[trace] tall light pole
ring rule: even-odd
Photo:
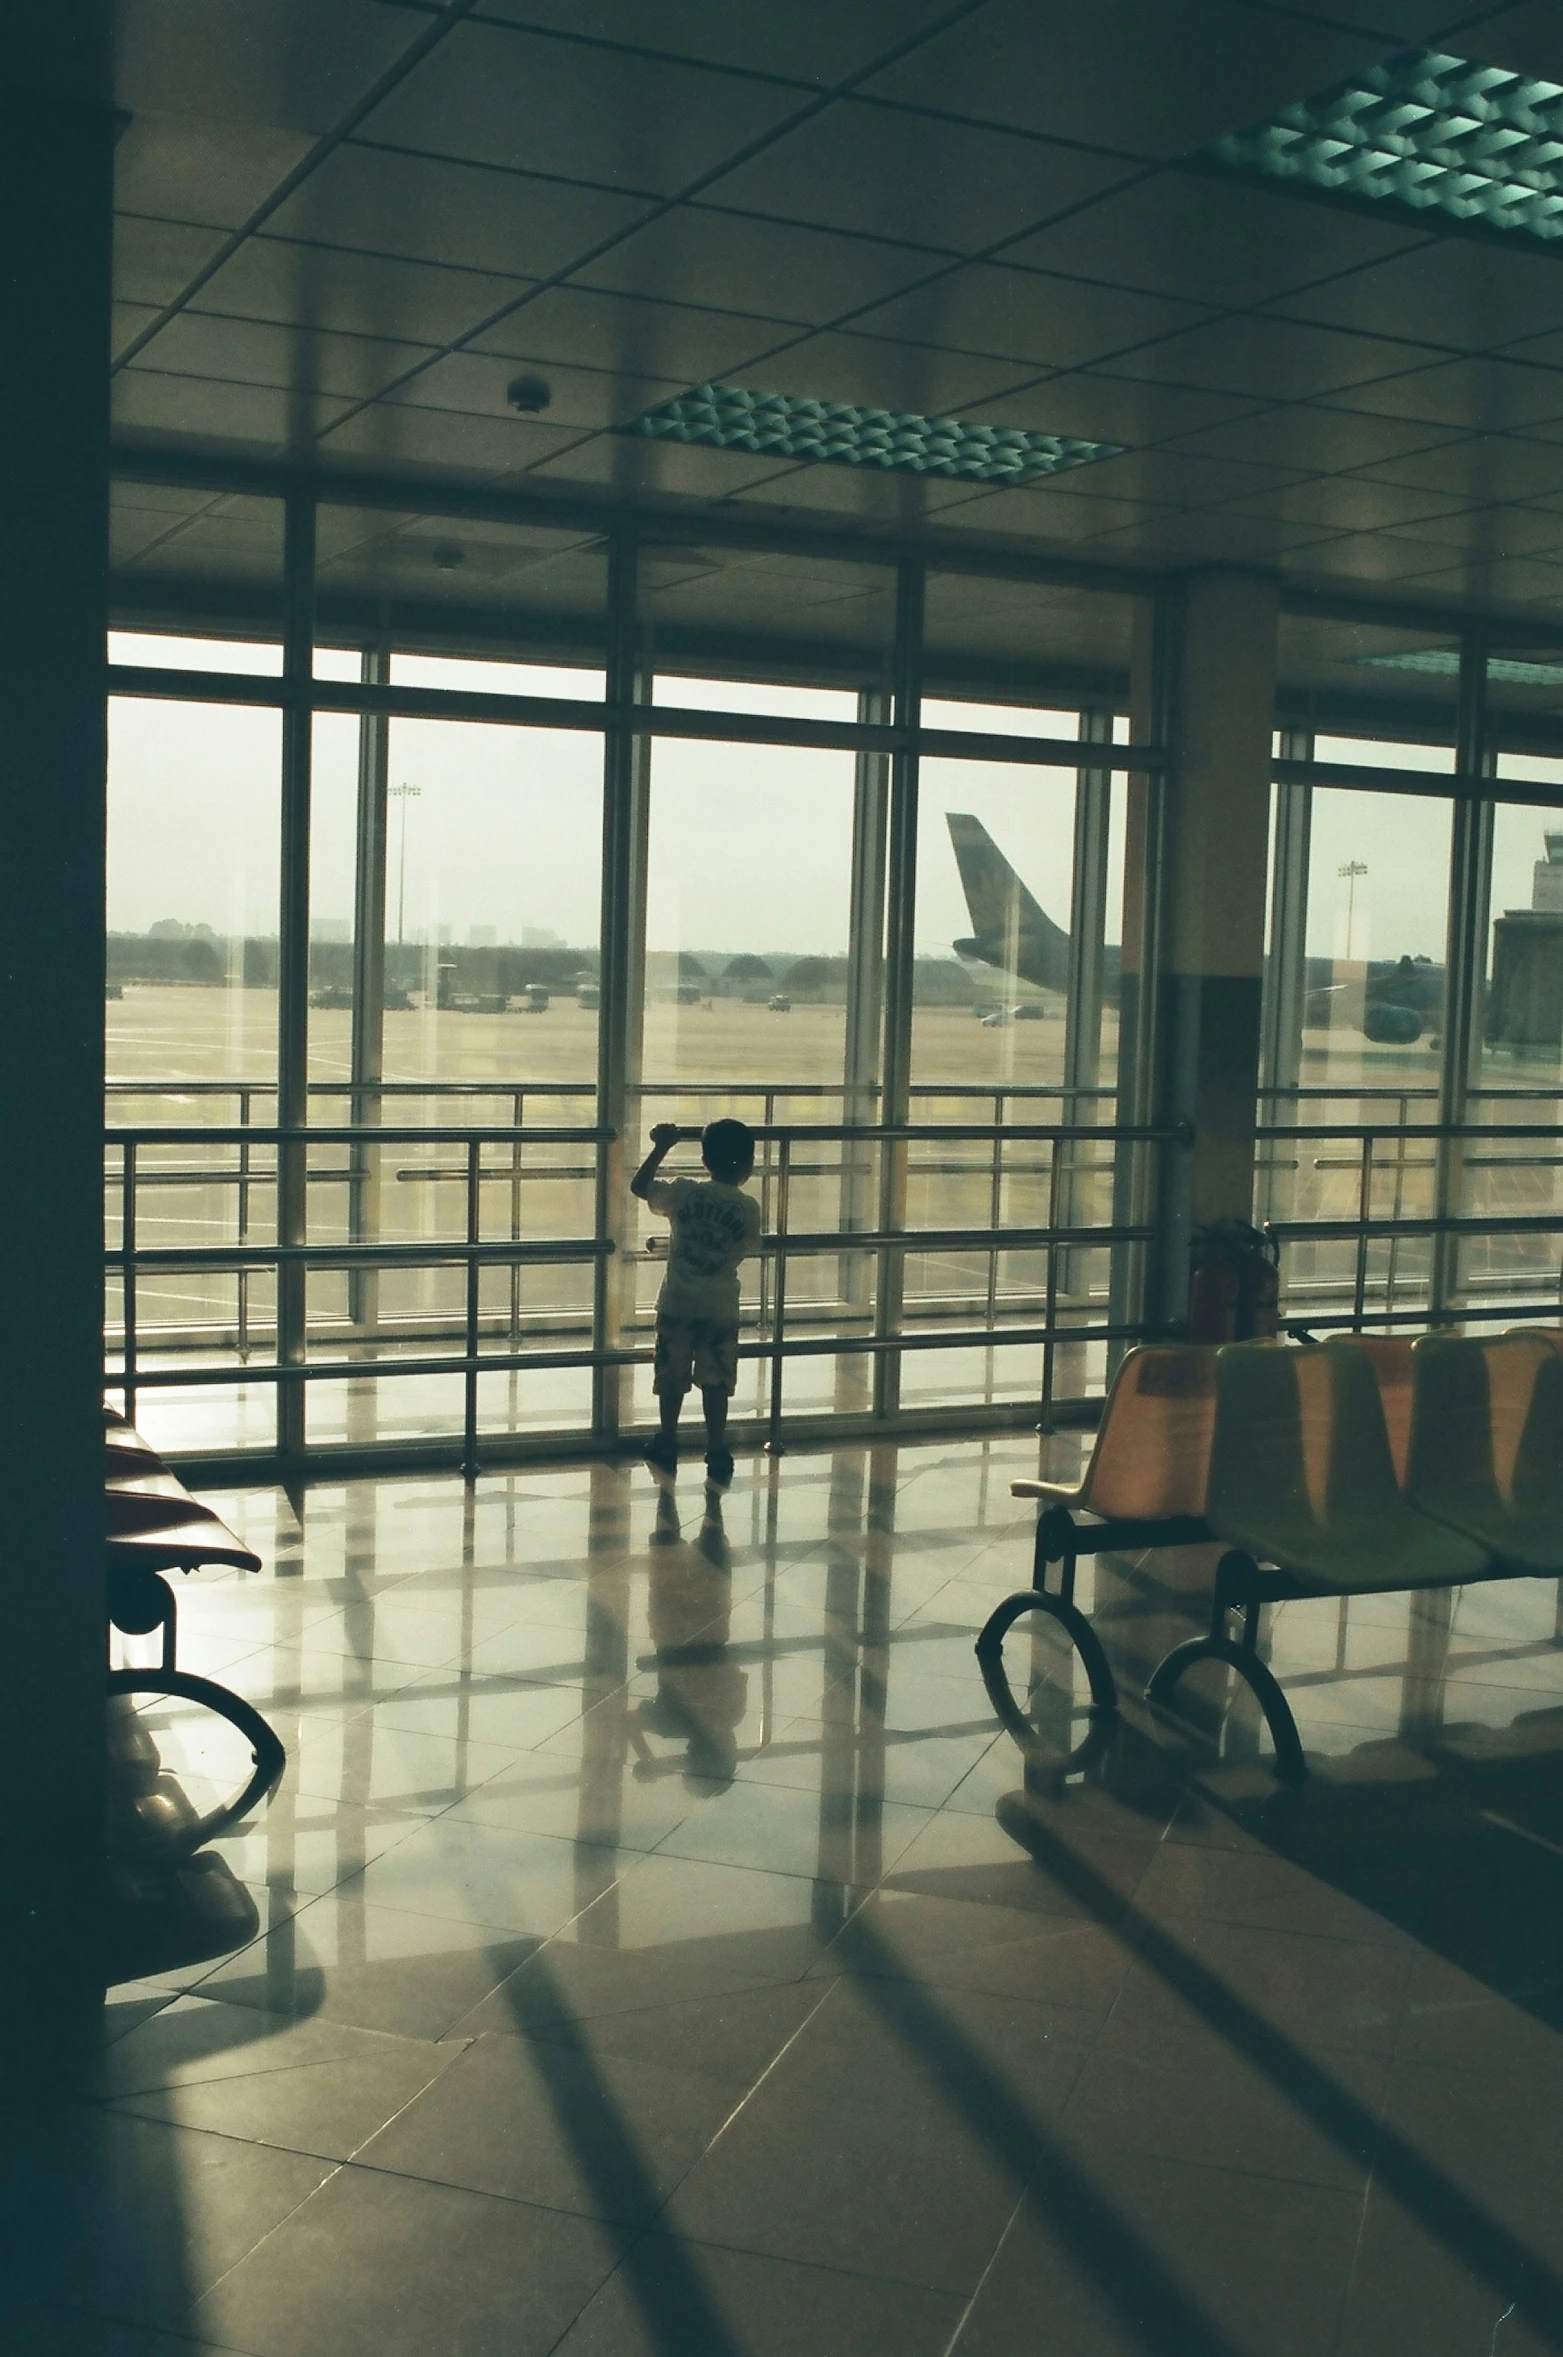
[[[390,797],[401,803],[399,852],[397,941],[399,947],[403,943],[405,899],[405,866],[408,800],[420,798],[421,788],[415,784],[401,783],[389,789]]]
[[[1359,861],[1353,860],[1339,866],[1337,872],[1339,877],[1348,881],[1348,910],[1345,957],[1347,963],[1351,963],[1353,934],[1355,885],[1357,877],[1364,876],[1369,872],[1367,864]]]

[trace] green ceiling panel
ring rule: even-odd
[[[1426,227],[1438,227],[1437,218],[1547,244],[1563,237],[1563,88],[1549,81],[1436,53],[1416,52],[1353,78],[1321,96],[1292,105],[1268,122],[1222,139],[1205,152],[1205,161],[1250,175],[1292,184],[1295,189],[1416,213]]]
[[[1455,649],[1434,648],[1362,655],[1353,658],[1359,665],[1441,676],[1458,676],[1461,658]],[[1487,663],[1487,678],[1498,683],[1525,686],[1563,686],[1563,664],[1515,657],[1489,656]]]
[[[798,461],[848,465],[1010,485],[1028,483],[1120,453],[1120,445],[793,396],[708,384],[648,410],[623,429],[626,433]]]

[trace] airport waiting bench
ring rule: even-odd
[[[261,1559],[189,1492],[126,1419],[105,1407],[105,1503],[108,1611],[113,1626],[130,1635],[162,1634],[161,1661],[156,1669],[110,1669],[106,1686],[110,1696],[168,1696],[204,1706],[232,1724],[251,1746],[252,1772],[239,1794],[179,1829],[178,1844],[192,1852],[238,1823],[277,1788],[286,1765],[286,1751],[272,1727],[250,1703],[215,1681],[180,1670],[177,1664],[177,1604],[165,1573],[215,1565],[258,1573]]]
[[[1116,1690],[1100,1642],[1073,1602],[1073,1570],[1079,1553],[1223,1542],[1213,1586],[1209,1632],[1172,1648],[1148,1680],[1146,1701],[1166,1707],[1184,1673],[1198,1660],[1219,1659],[1247,1681],[1270,1727],[1278,1777],[1295,1782],[1307,1773],[1299,1732],[1281,1687],[1257,1650],[1260,1607],[1279,1601],[1449,1588],[1510,1577],[1563,1576],[1563,1354],[1545,1337],[1525,1333],[1486,1340],[1425,1335],[1412,1346],[1350,1338],[1297,1348],[1244,1345],[1129,1354],[1112,1389],[1087,1475],[1075,1489],[1040,1482],[1012,1485],[1047,1502],[1038,1523],[1036,1587],[1001,1604],[978,1638],[978,1662],[1000,1718],[1024,1745],[1033,1738],[1002,1668],[1003,1637],[1022,1613],[1042,1611],[1061,1621],[1082,1654],[1097,1712],[1116,1709]],[[1045,1591],[1048,1564],[1064,1563],[1060,1594]],[[1101,1518],[1084,1528],[1074,1520],[1080,1510]]]

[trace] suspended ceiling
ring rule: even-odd
[[[1549,0],[1475,10],[1439,0],[1322,0],[1316,10],[1239,0],[1099,0],[1087,10],[1016,0],[859,0],[736,7],[720,0],[243,0],[125,0],[120,31],[115,420],[122,448],[297,465],[680,515],[811,524],[1128,568],[1228,560],[1277,568],[1288,581],[1486,608],[1563,631],[1563,253],[1208,176],[1202,150],[1415,45],[1563,82],[1563,13]],[[625,436],[616,427],[708,380],[1122,445],[1116,456],[1014,489]],[[133,485],[116,512],[121,570],[269,566],[274,524],[243,505]],[[426,561],[451,528],[411,520],[351,545]],[[518,375],[544,381],[547,408],[519,416],[506,397]],[[707,612],[725,611],[733,587],[712,564]],[[698,619],[700,573],[669,581]]]

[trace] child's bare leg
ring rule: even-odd
[[[660,1429],[663,1437],[676,1440],[677,1432],[685,1395],[681,1393],[664,1393],[658,1395]]]
[[[702,1387],[701,1396],[709,1449],[715,1450],[724,1446],[728,1411],[728,1394],[723,1386]]]

